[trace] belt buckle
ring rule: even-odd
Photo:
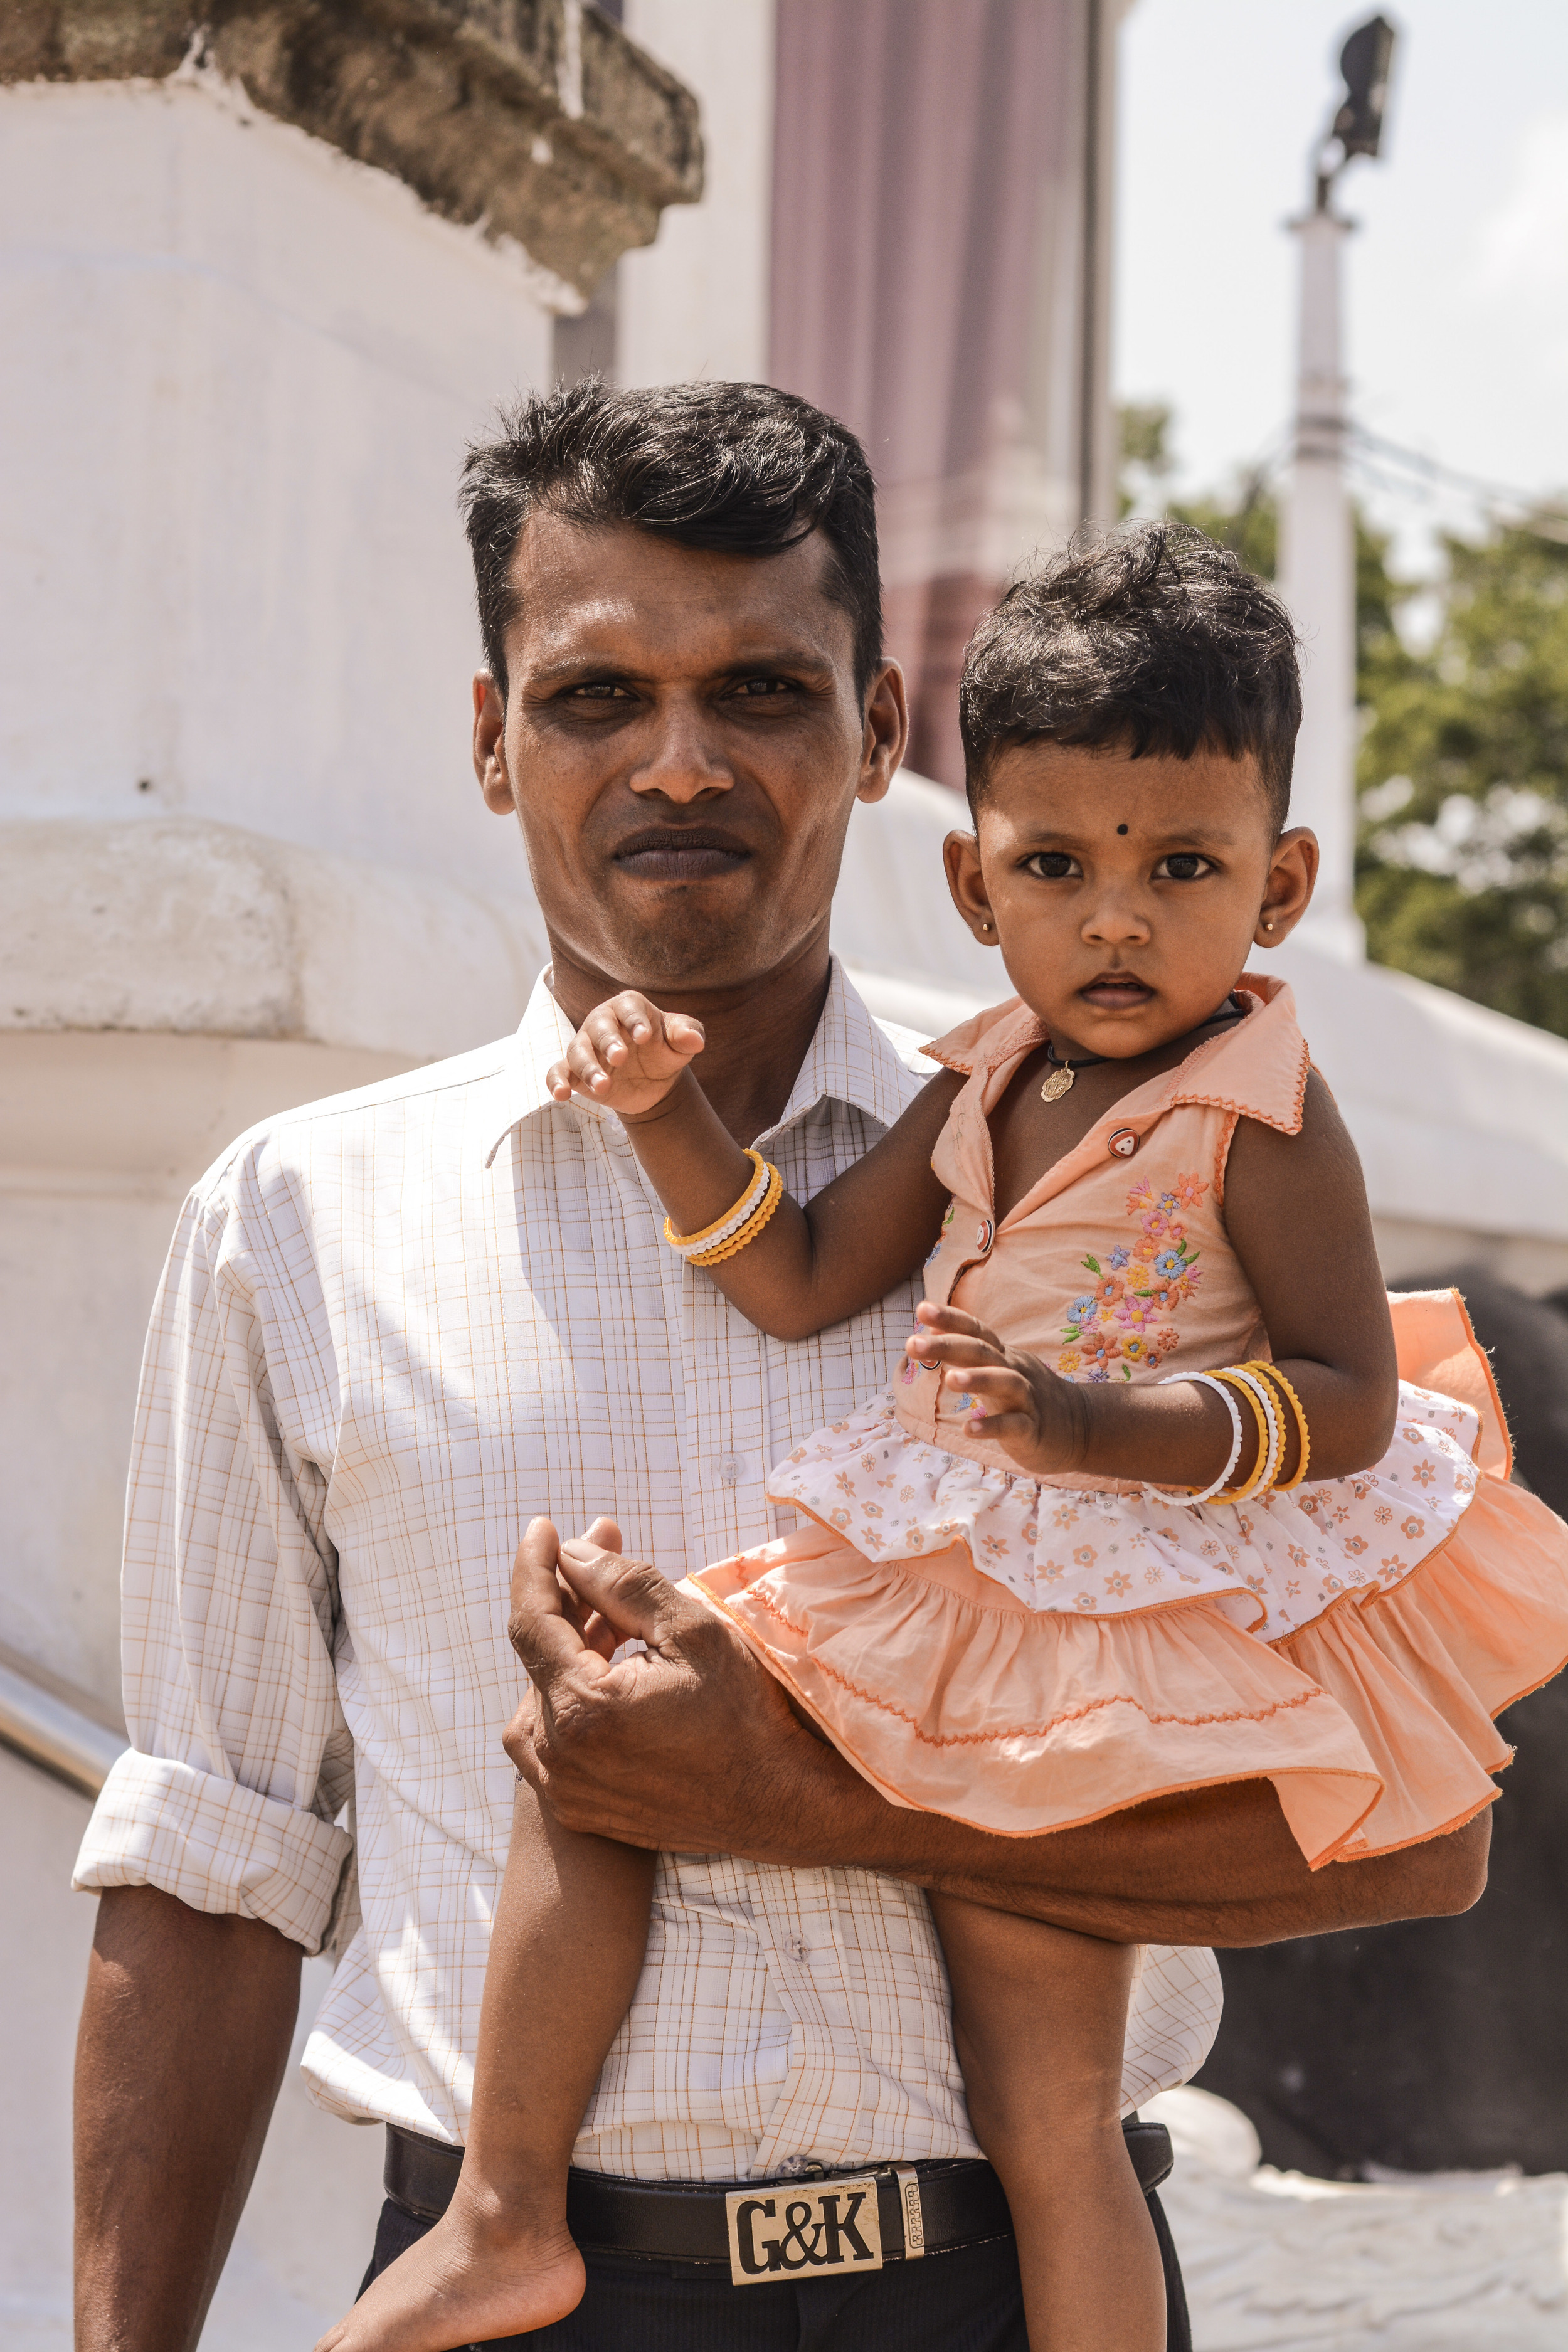
[[[870,2175],[775,2184],[728,2192],[725,2200],[731,2282],[737,2285],[779,2282],[791,2276],[823,2276],[879,2270],[883,2263],[877,2179]]]

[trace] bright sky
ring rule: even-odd
[[[1568,6],[1561,0],[1400,0],[1384,10],[1400,27],[1382,158],[1352,164],[1341,182],[1340,206],[1362,224],[1347,250],[1348,368],[1358,421],[1458,470],[1552,495],[1568,493]],[[1114,381],[1120,399],[1167,399],[1174,408],[1180,488],[1216,488],[1266,448],[1289,418],[1294,359],[1295,246],[1280,225],[1307,197],[1307,153],[1340,89],[1336,57],[1344,34],[1374,10],[1333,0],[1136,0],[1122,29]],[[1398,560],[1422,569],[1433,521],[1462,522],[1463,501],[1417,503],[1373,490],[1367,501],[1381,522],[1399,525]]]

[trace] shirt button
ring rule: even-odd
[[[786,1948],[790,1957],[797,1962],[804,1962],[807,1956],[808,1947],[805,1939],[798,1935],[792,1935],[787,1938]]]
[[[721,1484],[731,1486],[737,1485],[744,1475],[746,1467],[745,1457],[737,1454],[728,1454],[719,1458],[717,1465],[718,1475]]]

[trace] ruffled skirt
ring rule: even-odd
[[[1568,1661],[1568,1530],[1536,1497],[1507,1483],[1472,1400],[1467,1425],[1427,1410],[1444,1399],[1405,1395],[1394,1463],[1354,1482],[1325,1482],[1258,1509],[1228,1505],[1171,1512],[1132,1496],[995,1478],[987,1507],[1012,1513],[1035,1496],[1032,1534],[1052,1511],[1071,1511],[1097,1575],[1086,1597],[976,1566],[975,1520],[936,1497],[934,1517],[897,1557],[871,1556],[827,1519],[697,1573],[691,1587],[725,1615],[858,1771],[893,1802],[1014,1836],[1068,1827],[1177,1790],[1254,1777],[1272,1780],[1292,1832],[1310,1864],[1387,1852],[1456,1829],[1498,1793],[1490,1777],[1510,1759],[1491,1718]],[[1447,1482],[1411,1480],[1436,1427],[1453,1454],[1463,1425],[1486,1467],[1444,1460]],[[1104,1591],[1104,1563],[1163,1570],[1160,1586]],[[977,1498],[976,1465],[926,1445],[971,1496]],[[919,1444],[900,1431],[872,1447],[878,1477],[889,1475],[881,1450]],[[1373,1551],[1353,1533],[1363,1506],[1387,1550]],[[933,1466],[899,1459],[889,1496]],[[867,1415],[826,1437],[853,1439],[864,1462]]]

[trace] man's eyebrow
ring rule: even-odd
[[[603,654],[565,654],[555,659],[521,666],[530,685],[550,685],[565,682],[607,682],[639,679],[650,674],[631,660]],[[702,673],[708,678],[740,678],[773,669],[827,675],[836,667],[831,656],[819,649],[777,646],[723,662]]]
[[[568,679],[585,681],[609,680],[634,677],[638,674],[632,664],[601,656],[570,655],[550,662],[519,665],[531,683],[551,684]]]

